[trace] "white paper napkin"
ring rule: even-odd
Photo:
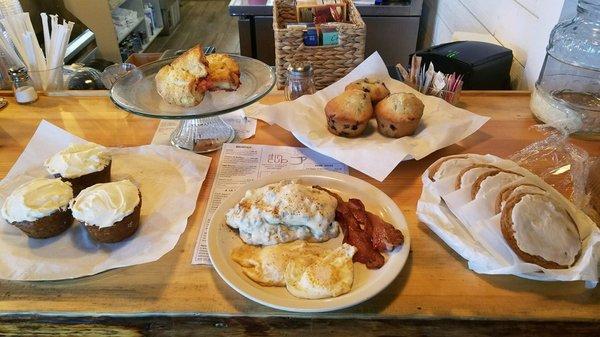
[[[141,224],[134,236],[116,244],[100,244],[90,239],[83,227],[74,224],[70,229],[58,236],[44,240],[30,238],[0,217],[0,278],[15,280],[52,280],[72,278],[95,274],[110,269],[155,261],[168,252],[175,246],[186,227],[188,218],[194,211],[198,195],[210,164],[210,158],[168,146],[155,145],[125,148],[112,148],[112,180],[131,179],[140,189],[142,197]],[[72,143],[81,143],[85,141],[47,122],[42,121],[26,148],[5,178],[0,183],[0,205],[17,186],[36,177],[48,176],[42,165],[47,158]]]
[[[275,123],[293,133],[296,138],[309,148],[338,160],[382,182],[401,161],[414,158],[418,160],[437,150],[462,140],[480,128],[489,118],[474,114],[466,110],[455,107],[441,99],[421,94],[407,85],[390,77],[383,61],[377,51],[342,79],[315,94],[303,96],[294,101],[267,106],[254,112],[247,112],[248,116],[260,119],[271,124]],[[354,81],[365,77],[382,80],[392,93],[401,92],[412,92],[425,104],[423,119],[415,135],[396,139],[384,137],[376,131],[376,122],[372,120],[371,125],[361,137],[351,139],[333,135],[327,130],[324,107],[329,100],[343,92],[346,85]]]

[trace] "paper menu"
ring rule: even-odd
[[[249,182],[282,170],[302,170],[306,169],[327,170],[348,174],[348,166],[307,148],[245,144],[228,144],[223,145],[216,174],[195,246],[192,260],[192,264],[211,264],[207,249],[207,235],[208,225],[214,213],[224,199],[236,190]]]

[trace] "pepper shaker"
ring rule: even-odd
[[[38,96],[31,79],[28,74],[26,67],[20,67],[18,68],[10,68],[9,72],[12,82],[12,86],[15,98],[17,103],[24,104],[31,103],[37,100]]]
[[[313,69],[311,63],[296,63],[288,65],[287,69],[287,78],[284,90],[285,96],[287,100],[294,100],[297,98],[307,94],[312,94],[316,92],[313,76]]]

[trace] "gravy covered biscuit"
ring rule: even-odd
[[[568,268],[574,264],[581,251],[582,245],[577,226],[568,211],[551,198],[543,195],[522,193],[510,198],[503,209],[501,215],[501,228],[502,234],[510,247],[523,261],[535,264],[548,269],[563,269]]]
[[[272,245],[297,240],[306,240],[314,242],[322,242],[338,236],[339,232],[338,224],[335,220],[335,212],[337,205],[337,200],[326,192],[321,190],[292,181],[284,181],[277,183],[271,184],[252,190],[248,190],[240,202],[226,213],[226,224],[239,230],[240,238],[246,243],[256,245]]]
[[[37,178],[21,185],[14,190],[7,198],[3,204],[1,210],[1,215],[6,221],[20,229],[30,237],[39,239],[53,237],[63,232],[70,227],[73,221],[71,213],[68,209],[68,203],[73,197],[73,192],[70,183],[55,179]]]
[[[373,110],[369,95],[361,90],[356,90],[352,89],[347,91],[332,99],[325,105],[325,113],[327,121],[327,127],[329,131],[335,135],[346,137],[356,137],[362,134],[366,128],[373,114]]]
[[[417,128],[423,115],[424,105],[414,94],[408,93],[395,93],[382,100],[376,105],[374,110],[378,131],[385,136],[395,138],[399,138],[405,136],[413,135]]]
[[[366,93],[368,93],[372,103],[376,104],[383,99],[389,96],[390,92],[386,86],[382,81],[376,80],[372,80],[365,78],[360,80],[353,82],[345,87],[345,90],[360,90]]]

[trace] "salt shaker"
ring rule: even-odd
[[[26,67],[20,67],[18,68],[10,68],[9,72],[12,82],[12,86],[15,98],[17,103],[24,104],[33,102],[37,100],[38,96],[31,79],[28,74]]]
[[[284,89],[285,96],[287,100],[294,100],[299,97],[308,94],[312,94],[316,91],[313,76],[313,69],[311,63],[295,63],[289,65],[287,68],[287,76],[286,85]]]

